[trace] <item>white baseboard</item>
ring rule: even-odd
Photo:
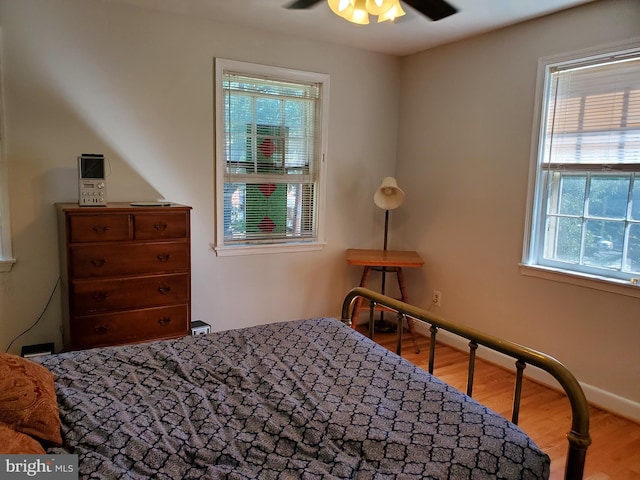
[[[640,423],[640,403],[632,401],[626,398],[618,396],[609,392],[587,384],[581,383],[581,384],[589,403],[604,410],[635,422]]]
[[[589,403],[594,406],[627,419],[640,423],[640,403],[632,401],[596,387],[580,382],[582,388]],[[477,357],[506,368],[515,371],[515,360],[498,352],[483,348],[479,348],[476,352]],[[561,390],[560,385],[551,375],[534,367],[525,370],[525,377],[529,378],[545,385],[555,390]],[[460,350],[468,352],[468,341],[446,331],[439,330],[437,337],[439,342]],[[415,329],[419,333],[426,336],[431,336],[427,326],[416,322]]]

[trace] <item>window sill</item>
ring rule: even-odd
[[[219,246],[211,245],[217,256],[234,256],[245,255],[264,254],[285,253],[302,252],[322,250],[326,244],[324,243],[315,242],[313,243],[270,244],[250,245],[236,246]]]
[[[634,285],[629,282],[621,280],[610,279],[593,275],[580,274],[547,267],[543,267],[535,265],[520,264],[520,270],[523,275],[570,284],[637,298],[640,298],[640,285]]]
[[[16,262],[16,260],[14,259],[7,259],[5,260],[0,260],[0,272],[7,272],[11,271],[12,267]]]

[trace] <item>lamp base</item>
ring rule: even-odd
[[[389,321],[381,320],[379,320],[375,322],[374,326],[374,330],[375,332],[386,333],[391,333],[396,332],[397,328],[397,324],[393,322]]]

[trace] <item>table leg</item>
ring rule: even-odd
[[[361,308],[362,304],[362,297],[357,297],[355,301],[353,310],[351,318],[352,324],[352,328],[357,328],[357,322]],[[370,271],[370,266],[365,266],[363,270],[362,276],[361,278],[360,287],[366,287],[368,278]]]
[[[396,273],[401,295],[401,300],[406,303],[408,303],[408,299],[404,279],[404,275],[401,267],[396,267]],[[410,317],[406,317],[409,330],[411,337],[413,341],[416,353],[419,353],[419,349],[415,335],[414,320]]]

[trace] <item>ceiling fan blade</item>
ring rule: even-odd
[[[434,21],[442,19],[451,15],[455,14],[458,10],[444,0],[403,0],[409,5]]]
[[[294,0],[294,1],[285,7],[288,9],[306,9],[316,4],[321,2],[323,0]]]

